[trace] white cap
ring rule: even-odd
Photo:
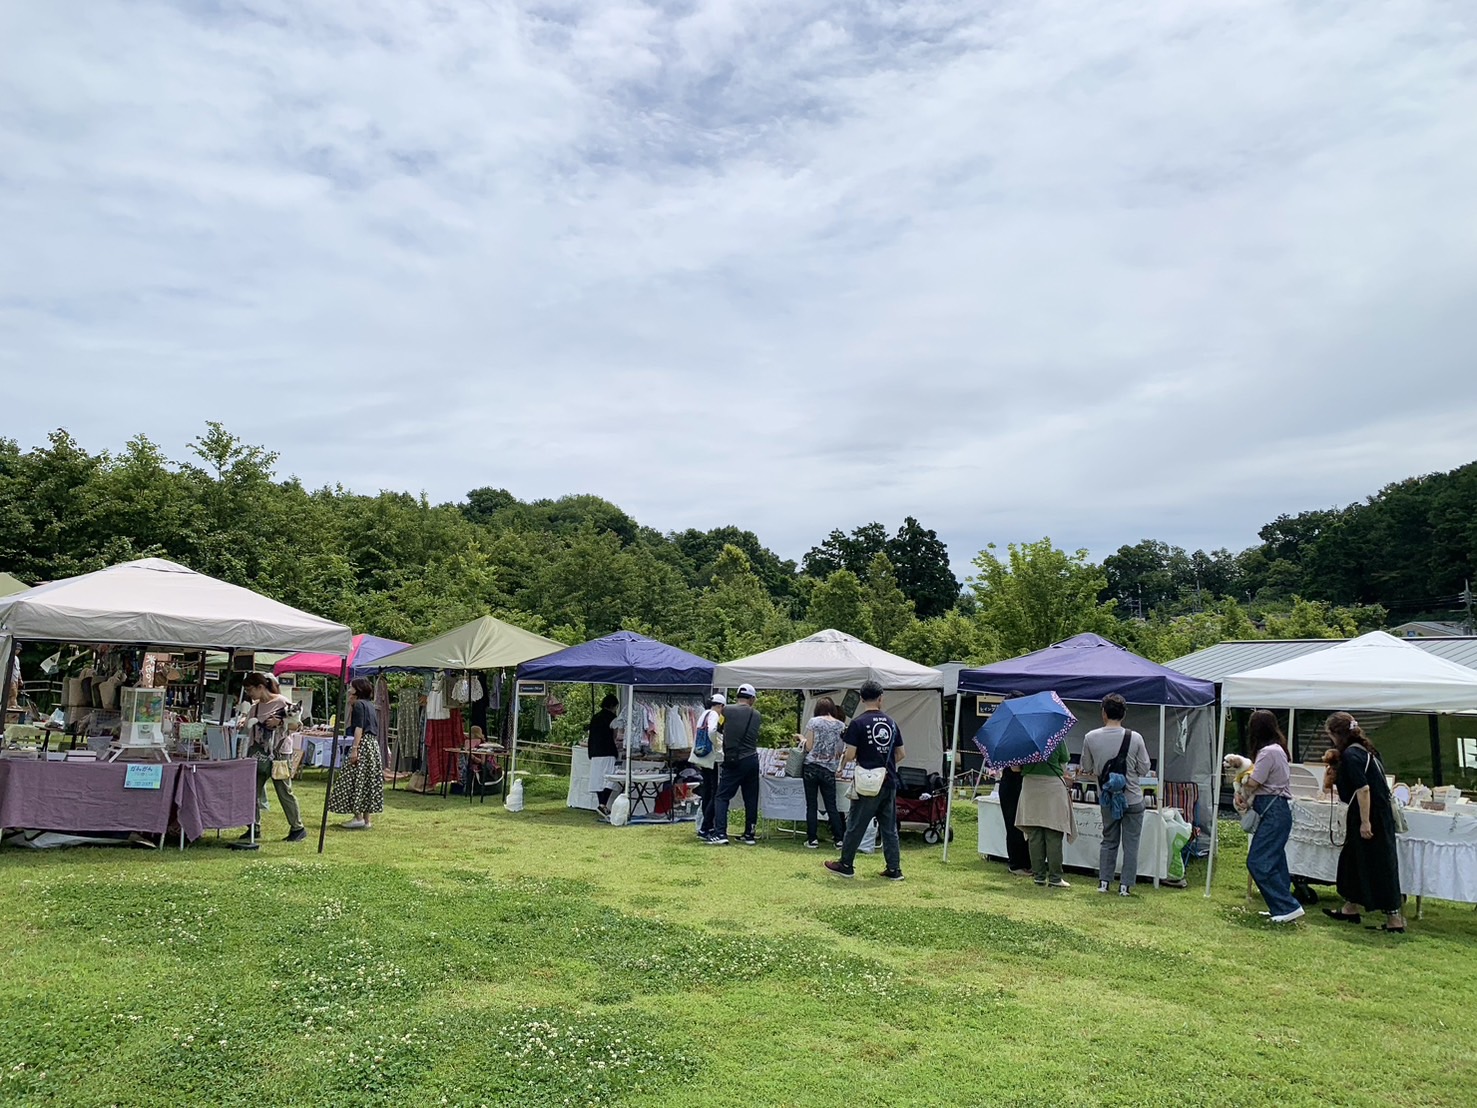
[[[737,695],[742,698],[755,698],[757,694],[756,689],[750,684],[745,683],[740,685],[737,691]]]
[[[726,695],[722,692],[713,692],[708,699],[708,704],[718,704],[726,706],[727,702]]]

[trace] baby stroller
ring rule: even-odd
[[[912,767],[900,766],[897,771],[899,780],[896,801],[896,808],[899,831],[921,831],[926,844],[933,845],[943,841],[947,811],[947,790],[945,781],[939,774]],[[954,834],[951,828],[949,834],[951,842]]]

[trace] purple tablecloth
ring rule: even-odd
[[[256,779],[257,765],[254,758],[220,762],[191,762],[180,765],[178,774],[177,817],[188,839],[192,841],[200,837],[204,830],[244,827],[251,825],[256,816]]]
[[[206,830],[249,826],[255,817],[256,760],[163,764],[160,789],[124,789],[126,763],[0,760],[0,827],[63,831],[134,831],[159,835],[168,830],[173,810],[178,806],[178,818],[188,839],[196,839]]]
[[[160,789],[124,789],[125,763],[56,762],[37,760],[5,759],[0,760],[0,827],[64,831],[114,831],[162,834],[168,829],[177,783],[178,765],[164,764]]]

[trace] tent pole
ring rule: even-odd
[[[1159,740],[1158,759],[1155,776],[1157,784],[1156,804],[1162,814],[1164,807],[1164,798],[1166,794],[1165,757],[1165,745],[1167,708],[1162,703],[1159,707]]]
[[[517,671],[515,666],[512,685],[513,702],[512,707],[512,731],[510,741],[510,759],[507,777],[515,779],[518,747],[518,735],[521,701],[521,694]]]
[[[1298,747],[1296,736],[1296,708],[1289,708],[1288,723],[1288,731],[1287,738],[1292,749],[1295,753]]]
[[[1439,717],[1435,714],[1429,714],[1428,721],[1430,747],[1432,762],[1432,769],[1433,785],[1440,788],[1443,784],[1443,778],[1441,757]]]
[[[7,636],[7,646],[0,664],[3,664],[3,679],[0,679],[0,734],[9,723],[10,702],[13,682],[13,659],[18,653],[20,643],[12,636]]]
[[[348,730],[347,709],[348,681],[348,657],[344,656],[341,668],[341,693],[339,703],[339,723],[332,729],[329,773],[320,825],[320,832],[317,852],[321,855],[324,851],[329,810],[329,801],[337,768],[338,737]]]
[[[629,810],[632,772],[631,757],[631,741],[634,712],[634,700],[635,684],[627,685],[627,725],[625,729],[625,794],[628,804],[628,811],[627,822],[629,825],[631,814]]]
[[[1218,842],[1219,808],[1219,796],[1222,779],[1222,760],[1224,756],[1225,735],[1228,707],[1223,698],[1220,712],[1214,770],[1214,781],[1210,803],[1211,825],[1211,838],[1210,851],[1207,857],[1207,872],[1205,898],[1210,897],[1216,851]]]
[[[954,794],[960,727],[960,706],[962,699],[962,694],[956,687],[955,708],[951,748],[949,757],[948,776],[946,799],[946,815],[942,859],[947,864],[951,829],[952,805]]]

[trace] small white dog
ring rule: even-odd
[[[1245,785],[1253,768],[1253,762],[1245,757],[1234,754],[1227,754],[1223,760],[1223,767],[1232,782],[1238,810],[1244,810],[1249,807],[1251,794],[1247,791]]]

